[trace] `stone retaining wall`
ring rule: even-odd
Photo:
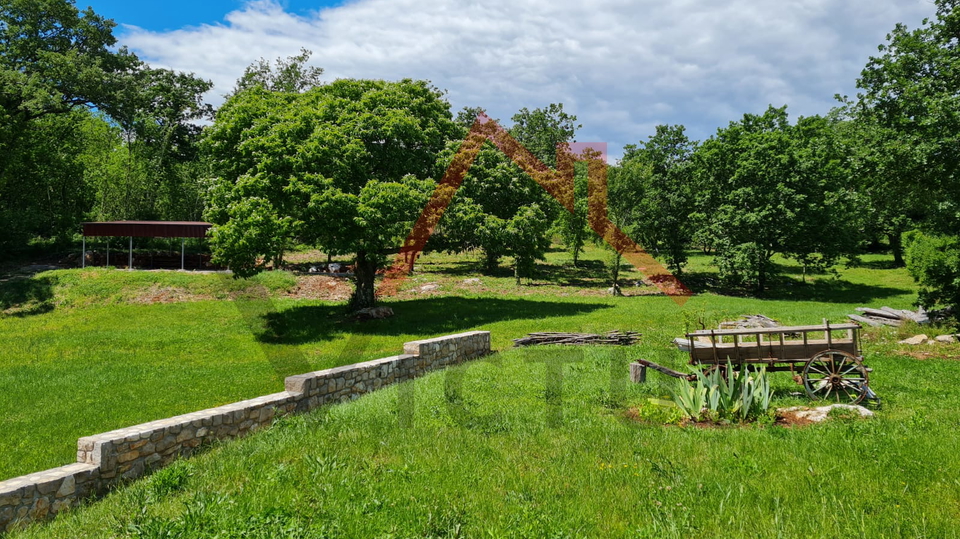
[[[191,455],[196,448],[207,442],[235,438],[272,423],[275,418],[290,413],[302,413],[326,404],[347,401],[390,384],[415,378],[429,371],[480,357],[490,353],[490,333],[477,331],[405,343],[405,354],[288,377],[283,392],[78,439],[77,463],[0,482],[0,532],[52,517],[65,508],[77,505],[83,500],[103,493],[122,481],[134,479],[163,466],[177,458]]]

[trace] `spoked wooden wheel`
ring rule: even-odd
[[[817,354],[807,362],[803,370],[803,384],[807,394],[811,399],[830,401],[837,403],[857,404],[868,394],[868,374],[860,359],[846,352],[837,350],[828,350]]]

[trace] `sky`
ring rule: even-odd
[[[855,96],[857,75],[898,21],[914,29],[936,13],[932,0],[486,0],[356,0],[334,1],[284,0],[77,0],[78,7],[87,7],[116,22],[115,36],[152,66],[192,72],[215,83],[207,101],[218,106],[247,66],[260,58],[273,59],[295,55],[303,46],[313,52],[311,63],[324,69],[324,78],[428,79],[445,93],[455,112],[465,106],[484,108],[491,117],[507,120],[522,107],[531,109],[558,102],[579,119],[578,142],[607,142],[613,159],[622,154],[622,146],[648,139],[658,124],[683,124],[692,139],[703,140],[747,113],[761,113],[769,106],[787,106],[791,118],[827,113],[836,103],[834,94]]]

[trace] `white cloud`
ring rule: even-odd
[[[657,123],[683,123],[694,138],[704,138],[746,112],[762,112],[768,104],[788,105],[792,116],[825,113],[834,105],[834,93],[855,93],[855,80],[868,58],[898,21],[914,28],[935,10],[930,0],[794,0],[650,1],[491,0],[483,3],[448,0],[357,0],[303,17],[288,13],[272,0],[256,0],[225,16],[221,23],[156,33],[128,26],[119,38],[152,64],[192,72],[215,81],[210,101],[218,104],[246,66],[261,56],[270,59],[296,54],[302,46],[314,51],[313,62],[325,69],[327,79],[343,77],[396,79],[425,78],[447,91],[453,107],[482,106],[494,117],[508,119],[521,107],[533,108],[559,101],[583,123],[578,139],[608,141],[614,156],[624,144],[647,138]]]

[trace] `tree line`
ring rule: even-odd
[[[403,240],[449,166],[480,109],[466,108],[454,115],[442,91],[423,81],[322,80],[322,70],[308,65],[310,51],[274,62],[259,59],[247,68],[218,111],[202,101],[212,84],[191,74],[152,68],[115,42],[114,23],[67,0],[4,0],[0,11],[0,248],[12,252],[35,241],[71,243],[82,220],[146,219],[209,220],[215,224],[210,241],[214,257],[242,278],[282,264],[285,251],[302,244],[354,259],[357,308],[374,304],[374,278]],[[608,169],[608,217],[677,274],[682,274],[691,249],[713,254],[723,282],[761,293],[776,282],[775,254],[795,260],[807,271],[820,271],[870,248],[886,248],[922,283],[921,301],[928,306],[960,305],[960,192],[956,171],[960,158],[960,54],[955,44],[960,34],[960,0],[937,0],[937,16],[915,29],[897,25],[857,78],[858,95],[838,98],[838,106],[824,115],[790,119],[786,105],[744,115],[700,142],[689,139],[683,125],[660,125],[649,138],[624,148],[623,157]],[[586,168],[576,167],[573,212],[563,207],[492,144],[485,144],[427,245],[431,250],[479,252],[483,271],[494,271],[509,257],[517,280],[530,275],[556,236],[571,250],[575,265],[586,242],[598,241],[588,225]],[[575,140],[579,125],[560,103],[519,111],[510,118],[509,133],[545,165],[556,167],[556,146]]]

